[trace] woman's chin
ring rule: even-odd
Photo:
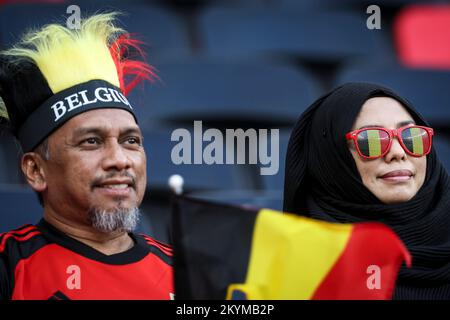
[[[413,198],[414,194],[410,192],[403,192],[405,191],[397,193],[393,192],[392,192],[377,196],[380,200],[381,201],[386,204],[396,204],[406,202]]]

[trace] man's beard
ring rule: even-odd
[[[96,208],[92,208],[88,213],[89,220],[93,228],[99,231],[104,233],[108,233],[116,231],[122,231],[131,232],[135,230],[139,221],[140,216],[140,212],[137,207],[129,208],[118,207],[111,210],[107,210]]]

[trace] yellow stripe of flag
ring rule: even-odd
[[[423,142],[421,132],[422,129],[416,128],[411,128],[411,135],[413,143],[413,152],[416,154],[422,154],[423,152]]]

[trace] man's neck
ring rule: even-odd
[[[109,233],[100,232],[88,225],[65,219],[66,218],[58,216],[44,211],[44,219],[54,227],[68,236],[77,240],[85,244],[106,255],[112,255],[126,251],[134,245],[133,239],[124,231],[116,231]]]

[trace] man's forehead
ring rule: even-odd
[[[141,129],[137,126],[113,126],[95,125],[90,126],[83,126],[76,128],[71,132],[73,136],[78,136],[88,134],[93,134],[106,135],[115,134],[134,133],[141,134]]]
[[[139,131],[139,127],[136,122],[132,114],[124,110],[116,109],[99,109],[89,111],[76,116],[63,125],[60,129],[66,129],[63,131],[76,132],[84,131],[95,128],[95,129],[103,131],[126,131],[132,129]]]

